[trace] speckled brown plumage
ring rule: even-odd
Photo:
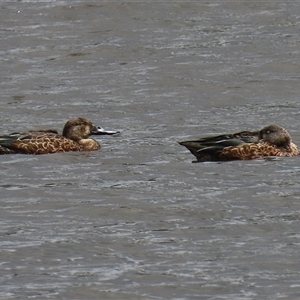
[[[277,125],[269,125],[259,131],[249,132],[243,132],[204,138],[194,141],[186,141],[178,143],[189,149],[192,154],[196,156],[197,161],[246,160],[260,158],[268,156],[285,156],[287,157],[299,155],[299,148],[293,143],[289,134],[285,129]]]
[[[267,142],[262,141],[257,143],[246,143],[238,146],[234,146],[226,147],[218,154],[219,160],[235,160],[233,159],[246,160],[260,158],[268,156],[274,156],[289,157],[299,155],[299,151],[297,146],[292,143],[286,147],[278,147]]]
[[[14,133],[7,135],[0,136],[0,154],[12,154],[16,153],[31,154],[43,154],[63,152],[74,151],[92,151],[100,149],[100,145],[96,140],[89,138],[95,127],[91,122],[84,118],[77,117],[79,118],[72,118],[65,124],[62,135],[58,134],[56,130],[43,130],[31,131],[24,133]]]

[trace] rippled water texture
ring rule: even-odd
[[[0,299],[141,299],[300,299],[300,267],[299,263],[300,223],[299,157],[223,163],[191,163],[194,157],[176,141],[205,135],[260,128],[273,122],[287,128],[296,144],[300,145],[299,122],[300,67],[299,44],[300,3],[295,1],[121,2],[90,2],[81,0],[44,2],[14,1],[0,3],[1,110],[0,130],[4,133],[36,128],[55,128],[61,130],[66,120],[74,116],[83,116],[104,127],[122,131],[121,135],[98,137],[103,149],[92,153],[69,153],[39,156],[11,155],[1,156],[0,201]]]

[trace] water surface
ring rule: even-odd
[[[176,141],[210,134],[260,128],[268,124],[276,123],[288,129],[295,143],[300,145],[299,124],[299,36],[300,4],[292,2],[143,2],[96,2],[74,1],[33,2],[22,1],[1,4],[0,56],[1,60],[1,89],[0,130],[4,133],[35,128],[62,128],[66,120],[74,116],[83,116],[104,127],[121,130],[121,136],[98,137],[103,149],[92,153],[69,153],[39,156],[11,155],[1,156],[0,265],[0,299],[282,299],[296,299],[300,297],[299,237],[299,161],[298,157],[223,163],[191,163],[194,157]]]

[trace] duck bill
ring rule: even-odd
[[[92,130],[91,129],[91,134],[94,135],[113,135],[118,134],[121,132],[119,131],[109,130],[105,130],[105,129],[99,126],[94,126]]]

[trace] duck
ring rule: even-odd
[[[210,136],[191,141],[183,141],[178,143],[183,146],[184,146],[197,158],[197,162],[212,161],[248,160],[273,156],[289,157],[296,156],[300,154],[298,147],[293,143],[290,135],[287,130],[280,126],[272,124],[265,127],[257,131],[243,131],[230,134],[225,134],[213,136]]]
[[[0,135],[0,154],[45,154],[75,151],[95,151],[101,148],[100,144],[89,136],[92,135],[105,135],[103,134],[111,135],[120,133],[119,131],[105,130],[101,126],[96,126],[90,121],[82,117],[74,117],[67,121],[63,129],[62,134],[59,134],[57,130],[53,129],[37,130],[31,130],[22,133],[16,132],[4,135]]]

